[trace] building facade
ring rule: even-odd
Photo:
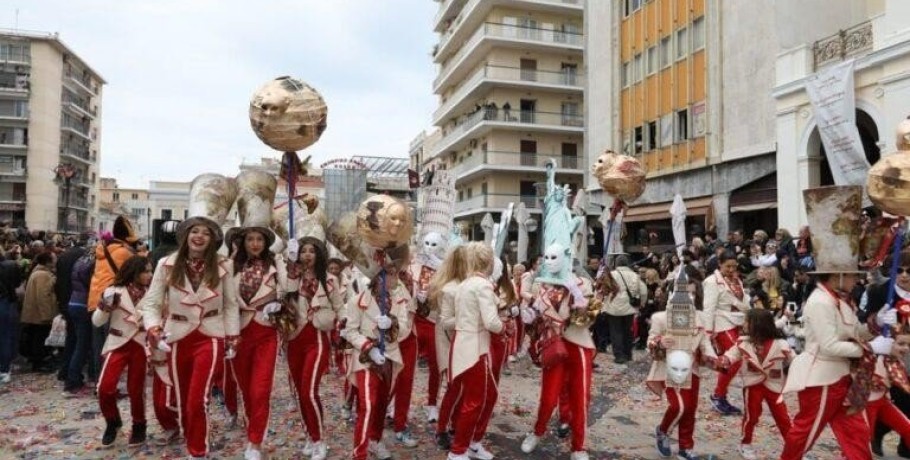
[[[100,158],[102,87],[106,83],[101,76],[62,42],[57,34],[30,33],[0,30],[0,220],[9,221],[17,226],[26,225],[31,229],[77,233],[95,230],[98,208],[98,169]]]
[[[141,189],[119,188],[116,179],[101,177],[100,182],[99,195],[100,199],[97,231],[112,231],[113,223],[118,215],[125,215],[130,219],[139,238],[145,240],[152,236],[151,226],[152,222],[152,204],[149,198],[149,190]]]
[[[440,98],[432,119],[439,132],[419,137],[410,145],[412,161],[417,156],[422,171],[440,167],[452,171],[456,178],[457,199],[455,219],[471,239],[483,239],[480,223],[488,212],[495,218],[511,203],[524,203],[533,213],[540,214],[541,203],[538,185],[545,182],[546,163],[554,162],[558,183],[568,183],[575,191],[583,187],[586,163],[584,157],[584,120],[586,71],[584,57],[584,2],[580,0],[441,0],[433,25],[440,38],[432,54],[439,70],[432,89]]]

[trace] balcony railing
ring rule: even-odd
[[[86,102],[73,98],[64,97],[63,104],[68,106],[76,111],[77,113],[94,118],[97,114],[97,108],[90,108]]]
[[[0,46],[0,62],[7,61],[5,62],[27,63],[31,62],[30,50],[28,48]]]
[[[64,143],[61,147],[60,154],[78,158],[88,162],[94,161],[88,147],[76,144]]]
[[[80,135],[87,139],[91,139],[89,132],[90,128],[90,123],[79,122],[66,117],[65,116],[61,123],[61,129],[67,129]]]
[[[498,209],[505,209],[509,203],[524,203],[526,208],[533,210],[540,208],[538,197],[534,195],[504,194],[493,194],[489,193],[476,195],[470,198],[455,203],[455,214],[467,213],[474,211],[480,212],[480,211],[491,208]]]
[[[438,76],[434,82],[434,88],[438,88],[440,84],[465,56],[472,52],[474,47],[485,38],[495,38],[527,41],[550,45],[581,48],[583,44],[583,34],[552,29],[535,28],[495,23],[483,23],[449,60],[441,68]],[[442,43],[439,49],[446,45]]]
[[[486,65],[478,69],[465,80],[458,89],[447,99],[446,103],[439,107],[434,113],[434,120],[437,120],[459,103],[472,91],[477,84],[486,79],[491,80],[513,82],[526,82],[530,84],[541,85],[563,86],[567,89],[573,88],[582,89],[585,83],[585,75],[580,75],[573,69],[568,69],[560,72],[556,71],[548,71],[511,67]]]
[[[814,66],[818,69],[830,63],[838,62],[863,53],[873,49],[873,28],[870,20],[817,41],[813,44]]]
[[[76,86],[93,95],[97,94],[98,86],[93,83],[91,78],[87,73],[83,72],[81,73],[69,67],[65,72],[65,78],[77,84]]]
[[[27,106],[21,105],[13,105],[0,110],[0,118],[11,118],[24,120],[29,118],[29,111]]]
[[[0,193],[0,202],[22,202],[26,201],[26,197],[25,193]]]
[[[550,155],[535,153],[488,151],[473,155],[464,160],[463,162],[454,166],[455,176],[460,176],[465,172],[481,165],[488,165],[513,167],[544,168],[551,161],[556,161],[556,169],[567,169],[578,170],[582,168],[583,161],[579,156],[561,155]]]
[[[77,208],[88,209],[89,206],[88,199],[84,197],[71,196],[69,200],[68,206],[72,208]],[[58,207],[68,207],[65,199],[65,194],[66,192],[62,190],[59,198],[58,199]],[[70,193],[73,193],[72,188]]]
[[[485,122],[494,122],[512,124],[518,127],[534,126],[547,127],[547,126],[573,128],[584,128],[584,120],[582,115],[571,113],[558,113],[534,111],[522,111],[484,108],[466,117],[455,127],[444,136],[436,145],[440,147],[437,152],[448,149],[450,145],[480,123]]]

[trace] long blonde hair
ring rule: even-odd
[[[465,279],[466,273],[464,250],[463,246],[459,246],[453,250],[447,255],[442,264],[431,279],[429,287],[428,297],[428,301],[432,308],[437,308],[439,299],[441,298],[443,288],[450,282],[454,281],[459,283]]]
[[[781,278],[778,269],[774,266],[767,266],[760,269],[764,271],[764,279],[762,283],[764,291],[769,293],[772,288],[780,293],[781,283]]]
[[[489,274],[493,267],[494,256],[492,248],[488,245],[482,242],[472,242],[465,245],[465,266],[467,271],[466,276],[472,276],[476,273],[480,273]]]

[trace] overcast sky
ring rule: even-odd
[[[260,142],[249,127],[248,108],[250,97],[257,88],[275,76],[293,75],[309,83],[323,95],[329,108],[328,127],[320,141],[300,155],[313,155],[314,165],[328,159],[361,155],[406,157],[409,142],[429,124],[436,100],[430,89],[435,70],[429,54],[436,39],[430,26],[438,4],[429,0],[12,0],[0,8],[0,27],[13,28],[18,7],[18,28],[60,33],[60,39],[104,77],[101,175],[116,177],[121,187],[147,187],[149,180],[188,180],[205,171],[235,175],[240,161],[257,162],[260,157],[280,155]]]

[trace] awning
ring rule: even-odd
[[[629,207],[623,217],[623,222],[637,222],[672,219],[669,210],[673,202],[664,202],[666,203],[651,204]],[[711,196],[684,200],[687,210],[687,216],[698,216],[708,214],[710,208],[713,204],[713,199]]]
[[[777,209],[777,201],[773,202],[764,202],[748,204],[733,206],[730,207],[730,213],[745,212],[756,211],[770,209]]]

